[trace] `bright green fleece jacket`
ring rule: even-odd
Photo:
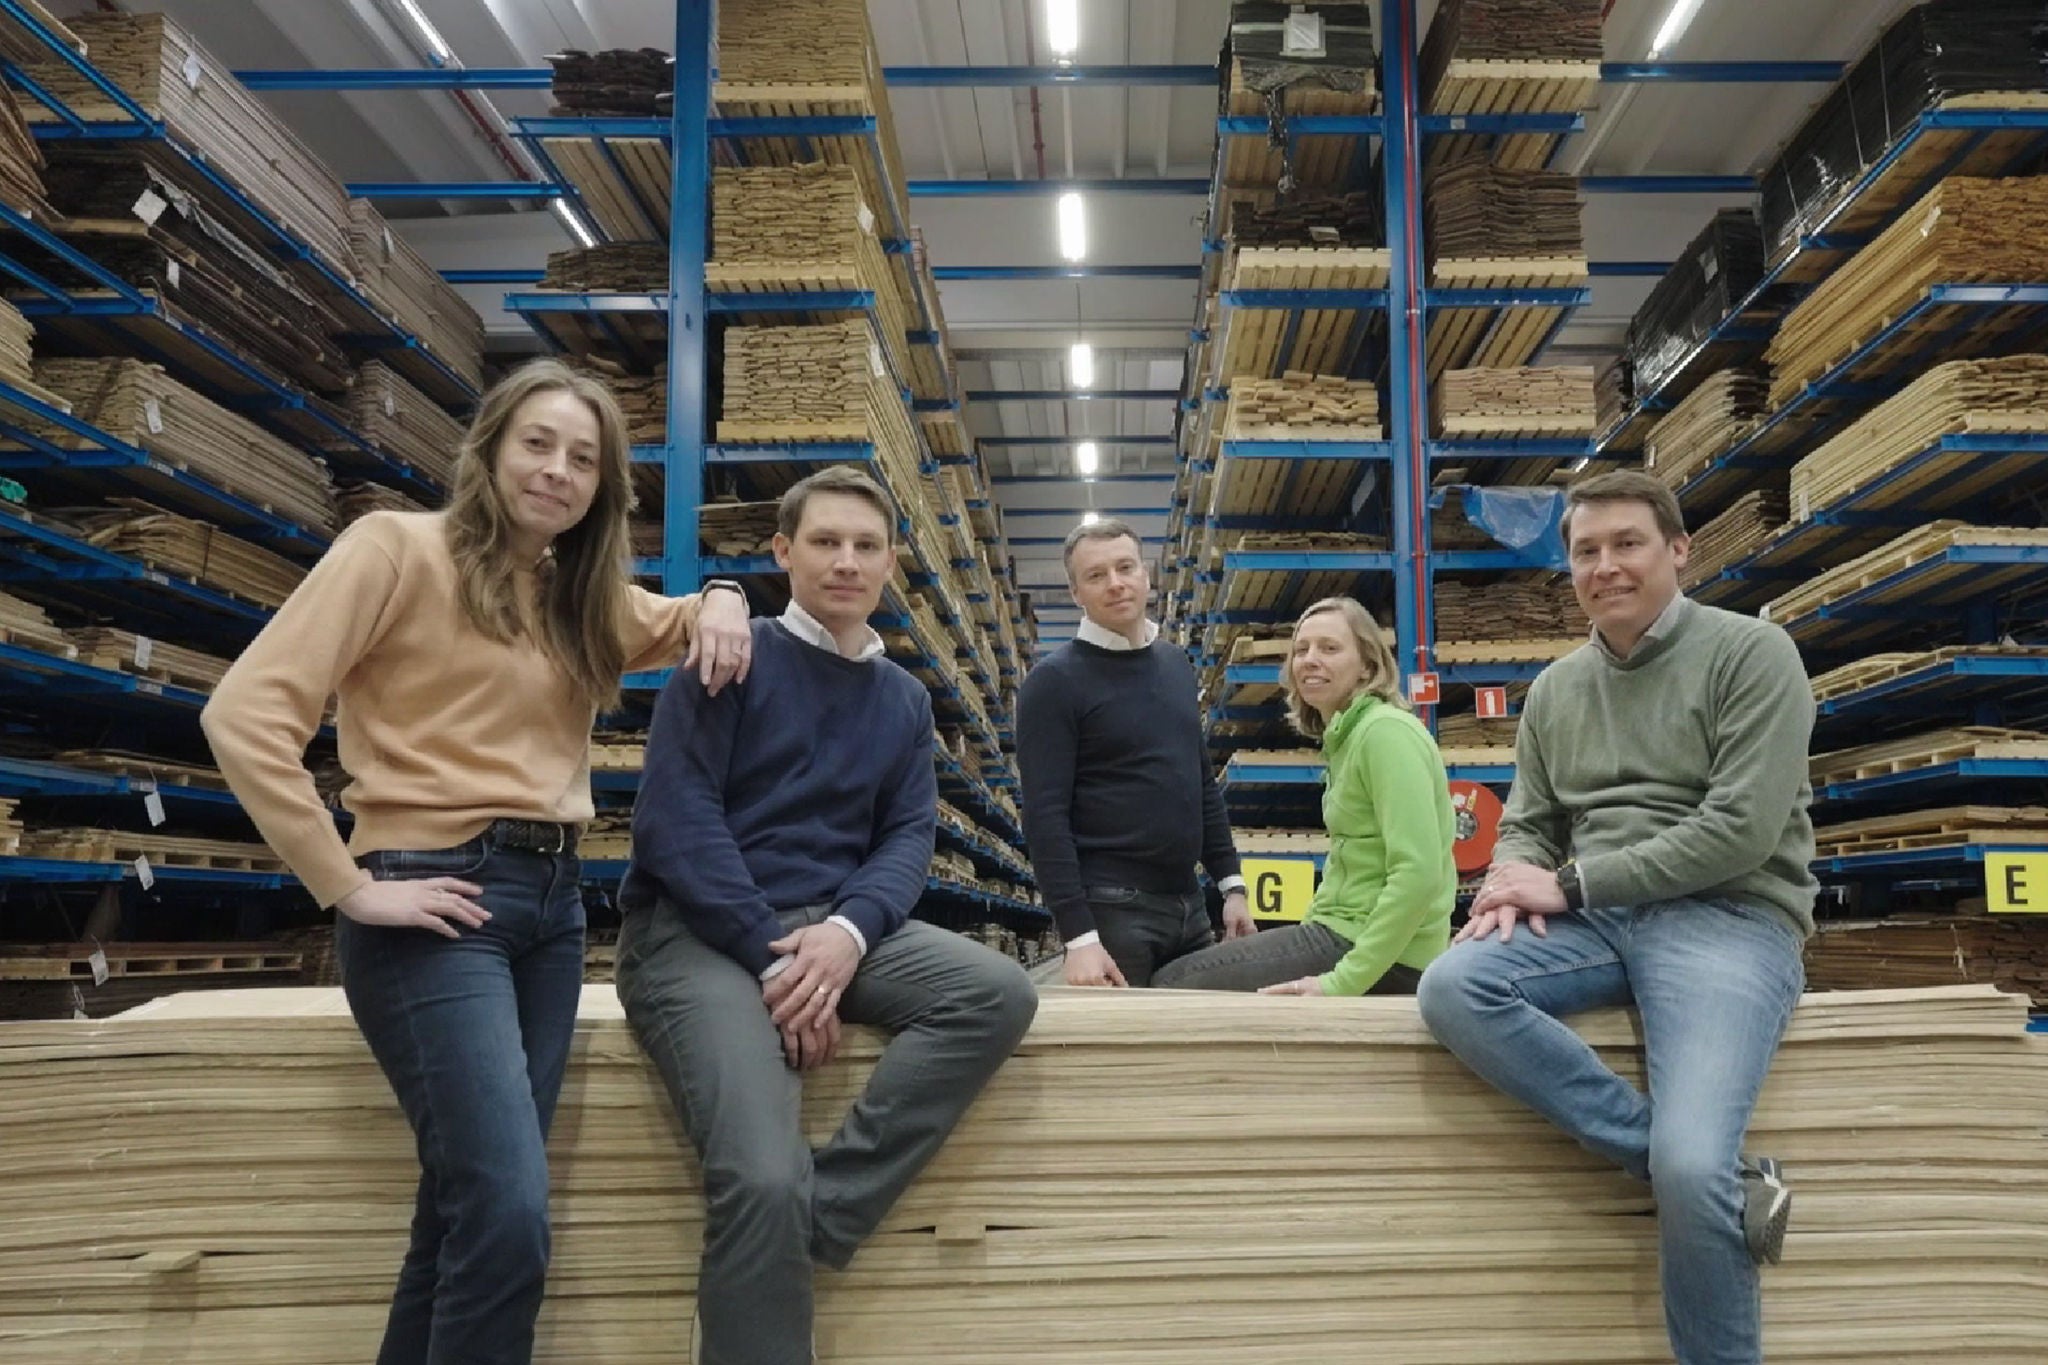
[[[1679,599],[1625,659],[1592,642],[1548,667],[1532,685],[1518,731],[1516,775],[1494,856],[1496,863],[1521,862],[1555,869],[1568,853],[1578,860],[1585,903],[1594,907],[1630,907],[1683,898],[1724,899],[1777,910],[1804,935],[1812,933],[1816,883],[1809,867],[1816,847],[1809,817],[1808,745],[1815,718],[1814,698],[1796,646],[1778,625]]]
[[[1420,970],[1446,950],[1457,881],[1453,855],[1455,821],[1440,752],[1426,728],[1408,712],[1371,695],[1361,695],[1334,718],[1322,736],[1327,778],[1321,810],[1331,843],[1323,877],[1305,917],[1349,939],[1352,948],[1320,981],[1326,995],[1363,995],[1396,963]]]

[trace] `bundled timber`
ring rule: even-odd
[[[0,1020],[108,1018],[167,995],[196,991],[290,986],[305,983],[303,956],[280,943],[118,943],[51,946],[0,945]],[[95,985],[95,952],[104,978]]]
[[[381,361],[371,361],[356,371],[347,393],[346,406],[349,427],[391,458],[412,466],[430,481],[444,488],[451,487],[466,428],[438,404]]]
[[[394,233],[380,212],[366,199],[353,199],[347,205],[349,235],[362,290],[379,309],[417,337],[473,389],[483,388],[483,324],[479,315],[450,283],[400,236]]]
[[[1261,206],[1251,201],[1239,202],[1232,214],[1231,241],[1239,247],[1312,247],[1319,246],[1368,248],[1385,247],[1384,225],[1378,195],[1362,191],[1343,194],[1302,194],[1285,203]]]
[[[1229,187],[1318,187],[1342,184],[1355,165],[1359,137],[1331,136],[1292,140],[1283,136],[1284,119],[1299,116],[1359,115],[1374,111],[1376,63],[1368,9],[1355,3],[1328,3],[1292,8],[1292,14],[1316,16],[1322,23],[1322,47],[1317,53],[1282,53],[1281,20],[1287,11],[1271,3],[1235,3],[1218,67],[1227,74],[1224,112],[1237,116],[1263,116],[1269,121],[1265,136],[1226,136],[1218,147],[1223,183]]]
[[[1471,61],[1534,62],[1600,61],[1603,57],[1601,0],[1447,0],[1439,7],[1427,37],[1423,58],[1424,71],[1434,70],[1439,62],[1454,60]]]
[[[134,359],[51,359],[37,362],[34,373],[37,384],[64,399],[72,414],[112,436],[307,527],[331,532],[336,527],[336,508],[325,468],[295,447],[170,378],[161,368]],[[78,450],[88,444],[83,438],[30,417],[23,425],[57,446]]]
[[[575,248],[549,253],[541,289],[574,292],[608,292],[643,293],[667,290],[668,250],[666,243],[640,242],[614,242],[586,248]]]
[[[344,187],[277,114],[234,80],[228,69],[200,47],[184,29],[161,14],[92,14],[71,19],[72,31],[88,45],[94,66],[156,117],[164,119],[173,138],[203,154],[209,163],[345,276],[356,271],[347,231],[347,197]],[[26,66],[27,72],[85,120],[123,121],[129,116],[70,66],[43,51]],[[33,102],[25,108],[31,123],[54,122],[57,116]]]
[[[1437,114],[1529,112],[1561,113],[1592,109],[1599,102],[1601,0],[1466,0],[1438,7],[1421,50],[1419,68],[1426,112]],[[1427,162],[1435,167],[1480,156],[1516,168],[1539,169],[1548,165],[1561,138],[1555,134],[1484,135],[1459,134],[1429,140]]]
[[[1439,744],[1447,748],[1513,748],[1518,731],[1518,718],[1512,717],[1487,719],[1463,712],[1452,715],[1440,715],[1437,736]]]
[[[1584,258],[1583,205],[1575,177],[1555,172],[1504,169],[1480,159],[1450,165],[1432,176],[1425,208],[1428,239],[1437,266],[1454,261],[1522,261]],[[1438,283],[1453,284],[1457,273],[1435,272]]]
[[[667,53],[651,48],[611,49],[593,53],[571,50],[549,56],[555,116],[666,117],[665,97],[673,90],[673,64]]]
[[[0,299],[0,381],[18,387],[34,385],[32,350],[34,326],[11,304]]]
[[[162,571],[184,577],[260,605],[278,608],[305,576],[305,570],[290,561],[230,535],[209,524],[137,504],[123,510],[87,513],[77,519],[81,533],[89,543],[114,553],[128,555]]]
[[[338,525],[344,528],[375,511],[419,512],[427,509],[414,500],[384,485],[367,481],[350,481],[336,485],[336,494]]]
[[[2036,917],[1953,916],[1893,918],[1876,921],[1823,921],[1805,947],[1807,989],[1822,991],[1918,988],[1972,984],[1992,985],[2000,990],[2030,997],[2037,1009],[2048,1009],[2048,922]]]
[[[21,98],[11,86],[0,86],[0,202],[26,217],[46,220],[51,214],[46,202],[42,174],[46,162],[25,118]]]
[[[149,779],[160,784],[220,791],[228,790],[224,777],[213,767],[118,750],[94,750],[61,750],[52,760],[64,766],[117,775]],[[227,667],[226,661],[214,661],[222,673]]]
[[[1815,830],[1817,856],[1824,858],[1984,843],[2048,845],[2048,808],[1972,805],[1893,814],[1820,827]]]
[[[1452,369],[1432,388],[1436,421],[1441,435],[1489,437],[1563,437],[1593,434],[1597,423],[1592,370],[1589,366]]]
[[[1616,355],[1602,365],[1596,377],[1596,404],[1602,433],[1614,430],[1623,420],[1634,401],[1635,393],[1632,368],[1625,356]]]
[[[1572,638],[1573,646],[1583,643],[1591,626],[1577,602],[1570,581],[1561,578],[1554,582],[1534,581],[1501,582],[1478,586],[1452,581],[1439,583],[1434,591],[1436,638],[1449,642],[1472,642]]]
[[[703,504],[699,511],[699,536],[703,547],[709,553],[724,557],[750,556],[767,552],[776,533],[778,502],[739,503],[713,502]]]
[[[1826,701],[1853,693],[1891,679],[1915,674],[1959,658],[2048,658],[2048,646],[1994,645],[1972,645],[1917,652],[1891,652],[1872,655],[1814,676],[1811,681],[1817,701]]]
[[[1242,379],[1232,384],[1225,425],[1228,440],[1378,440],[1383,438],[1376,384],[1290,371],[1277,379]]]
[[[49,48],[26,28],[14,22],[0,22],[0,55],[19,65],[46,60],[52,55]],[[82,56],[86,53],[85,43],[57,17],[43,0],[16,0],[17,7],[37,22],[62,46]]]
[[[1030,1034],[850,1268],[818,1282],[817,1348],[834,1365],[1075,1364],[1150,1357],[1183,1365],[1262,1365],[1336,1358],[1367,1338],[1389,1359],[1440,1365],[1502,1360],[1636,1365],[1665,1355],[1650,1194],[1472,1076],[1426,1035],[1411,1002],[1048,990]],[[414,1142],[336,991],[251,991],[172,997],[124,1019],[16,1024],[0,1032],[1,1133],[14,1177],[0,1192],[0,1333],[21,1365],[147,1358],[154,1365],[254,1365],[287,1339],[299,1365],[340,1365],[374,1355],[418,1179]],[[1785,1266],[1766,1278],[1766,1348],[1772,1361],[1867,1365],[1904,1360],[1981,1365],[2029,1360],[2048,1325],[2048,1293],[2038,1282],[2048,1185],[2037,1129],[2048,1100],[2048,1043],[2024,1033],[2025,1002],[1979,987],[1803,998],[1753,1116],[1752,1145],[1783,1156],[1800,1189]],[[609,988],[588,989],[550,1154],[556,1241],[535,1356],[542,1365],[656,1365],[688,1340],[703,1222],[697,1167]],[[813,1141],[828,1137],[880,1051],[877,1036],[851,1029],[840,1059],[804,1080],[804,1122]],[[1544,1314],[1522,1293],[1468,1296],[1446,1313],[1437,1266],[1481,1264],[1543,1286]],[[1641,1081],[1642,1046],[1628,1016],[1602,1011],[1572,1021],[1613,1067]],[[1076,1322],[1073,1296],[1093,1285],[1119,1308]],[[1257,1179],[1241,1174],[1246,1148],[1261,1154]],[[1295,1208],[1282,1227],[1268,1216],[1277,1198]]]
[[[1443,490],[1443,504],[1432,507],[1430,513],[1430,546],[1435,551],[1488,549],[1498,544],[1493,536],[1470,520],[1465,507],[1464,490],[1454,487]],[[1431,493],[1432,503],[1436,495]]]
[[[2023,355],[1985,360],[1961,360],[1937,366],[1800,461],[1792,470],[1790,487],[1794,519],[1802,521],[1881,478],[1950,435],[2006,433],[2048,434],[2048,356]],[[1910,476],[1887,483],[1881,504],[1912,503],[1934,491],[1951,504],[1998,489],[2011,477],[2011,469],[1985,468],[1981,452],[1945,455],[1921,464]]]
[[[2034,731],[1974,726],[1949,728],[1812,756],[1810,760],[1810,775],[1815,786],[1895,774],[1970,759],[2048,759],[2048,736]]]
[[[1737,443],[1756,425],[1767,409],[1767,382],[1762,376],[1745,369],[1728,369],[1711,376],[1681,401],[1652,428],[1645,442],[1644,468],[1675,490]]]
[[[1768,544],[1787,522],[1787,499],[1781,491],[1761,488],[1742,496],[1727,510],[1692,533],[1690,555],[1679,582],[1685,591],[1717,577],[1722,569],[1741,560]]]
[[[41,606],[0,591],[0,641],[30,648],[68,658],[76,658],[77,650],[50,618]]]
[[[1972,527],[1953,520],[1939,520],[1904,534],[1878,548],[1823,573],[1769,603],[1764,613],[1767,619],[1783,623],[1797,619],[1816,608],[1946,552],[1949,548],[1973,545],[2048,545],[2048,531],[2025,528]]]
[[[15,813],[18,802],[11,800],[0,800],[0,855],[13,856],[19,852],[20,840],[24,830]]]
[[[230,661],[206,653],[113,628],[93,627],[68,630],[65,637],[76,647],[78,661],[109,670],[132,672],[203,692],[212,692],[226,672]]]
[[[2021,283],[2048,275],[2048,180],[1953,177],[1941,182],[1871,243],[1821,283],[1788,314],[1765,352],[1773,372],[1771,402],[1778,407],[1856,350],[1920,300],[1935,284]],[[1939,308],[1923,320],[1923,327],[1951,326],[1966,319],[1972,326],[1952,344],[1982,349],[1994,344],[2008,327],[1990,310],[1976,309],[1964,319],[1944,319]],[[1916,354],[1925,349],[1930,338],[1912,327],[1892,345]]]
[[[152,866],[281,872],[285,865],[262,843],[211,840],[161,834],[89,828],[39,828],[25,831],[20,838],[23,856],[83,862],[130,862],[146,857]]]

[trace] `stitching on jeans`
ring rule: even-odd
[[[1622,965],[1617,955],[1611,954],[1603,959],[1590,959],[1568,965],[1543,968],[1534,968],[1504,978],[1505,983],[1519,990],[1522,982],[1553,977],[1590,968]]]

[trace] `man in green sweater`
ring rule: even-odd
[[[1750,1114],[1803,983],[1801,955],[1815,896],[1807,757],[1815,703],[1794,643],[1777,625],[1689,602],[1677,586],[1690,547],[1675,496],[1652,477],[1625,471],[1589,479],[1570,490],[1563,524],[1576,594],[1594,624],[1591,642],[1545,670],[1532,686],[1517,736],[1517,772],[1491,871],[1454,946],[1426,970],[1418,995],[1430,1031],[1483,1079],[1537,1111],[1591,1150],[1652,1184],[1657,1204],[1666,1324],[1678,1365],[1754,1365],[1762,1360],[1758,1265],[1778,1259],[1790,1198],[1772,1162],[1745,1162],[1740,1151]],[[1617,1076],[1559,1017],[1633,1002],[1642,1020],[1650,1094]]]

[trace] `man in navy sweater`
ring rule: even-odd
[[[937,827],[932,704],[923,686],[889,660],[868,621],[893,568],[895,512],[882,488],[856,469],[835,466],[803,481],[782,498],[774,553],[789,575],[793,604],[779,620],[756,620],[751,674],[712,697],[692,675],[678,669],[657,701],[633,826],[633,860],[621,891],[618,993],[701,1158],[707,1221],[698,1291],[701,1360],[717,1365],[805,1365],[812,1360],[812,1267],[844,1268],[1022,1037],[1036,1010],[1036,994],[1018,965],[962,936],[907,918],[925,885]],[[800,1129],[801,1074],[833,1058],[842,1018],[896,1034],[835,1136],[814,1154]]]

